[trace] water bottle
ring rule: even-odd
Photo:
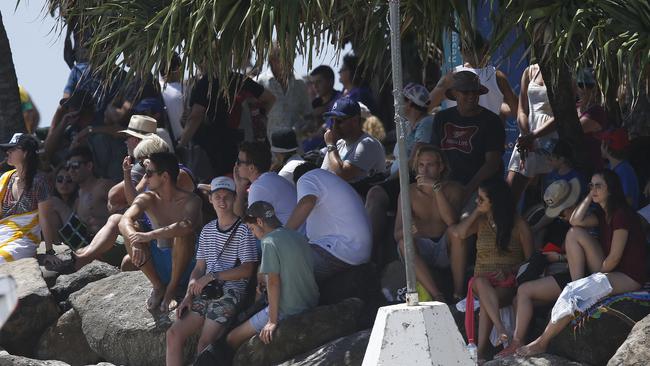
[[[473,365],[477,365],[478,363],[477,347],[476,346],[474,343],[468,343],[466,347],[467,350],[470,356]]]

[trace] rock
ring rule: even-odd
[[[339,338],[304,354],[296,357],[281,364],[280,366],[327,366],[331,365],[344,366],[356,366],[361,365],[370,336],[371,329],[367,329],[345,337]]]
[[[56,283],[51,289],[52,293],[58,301],[63,301],[68,298],[69,295],[79,290],[88,284],[119,273],[120,271],[118,268],[104,262],[95,260],[82,268],[78,271],[70,274],[60,276],[56,279]]]
[[[364,307],[360,313],[359,326],[358,330],[372,327],[378,308],[387,304],[381,292],[381,287],[379,281],[379,277],[375,265],[371,263],[367,263],[354,267],[347,271],[335,275],[319,283],[320,298],[319,305],[325,305],[336,304],[348,298],[357,298],[363,301]]]
[[[62,260],[62,264],[57,266],[45,265],[44,261],[45,253],[45,243],[41,242],[37,250],[36,258],[40,266],[43,277],[48,285],[48,287],[53,286],[57,278],[60,274],[73,272],[71,253],[71,249],[66,245],[53,245],[53,250],[54,248],[57,257]]]
[[[635,324],[627,338],[607,364],[607,366],[634,365],[647,365],[650,359],[650,314]]]
[[[106,361],[119,365],[133,365],[144,366],[165,364],[165,333],[176,317],[172,313],[148,312],[145,305],[151,291],[151,284],[140,271],[120,273],[89,284],[69,297],[71,304],[81,318],[82,330],[91,349]],[[185,355],[193,353],[195,346],[195,337],[186,342]]]
[[[36,357],[43,360],[53,359],[66,362],[73,366],[81,366],[95,363],[101,360],[99,356],[90,348],[81,328],[81,319],[73,308],[65,313],[58,319],[57,323],[48,328],[39,340],[36,350]]]
[[[16,355],[31,356],[34,346],[43,331],[59,317],[59,310],[42,276],[36,258],[27,258],[16,261],[7,263],[0,266],[0,275],[11,275],[16,280],[18,296],[18,306],[0,332],[0,345],[10,353]]]
[[[4,351],[0,353],[0,366],[71,366],[64,362],[51,360],[43,361],[45,360],[37,360],[19,356],[11,355]]]
[[[334,305],[321,306],[304,313],[283,320],[275,332],[272,344],[267,346],[262,343],[257,335],[238,348],[233,361],[233,365],[250,366],[275,364],[304,353],[337,338],[351,334],[356,330],[358,318],[364,302],[355,298],[351,298]]]
[[[500,359],[489,361],[484,364],[484,366],[581,366],[581,363],[571,361],[555,355],[544,353],[536,356],[525,358],[515,356],[511,356]]]
[[[589,319],[582,324],[574,331],[571,325],[567,326],[559,335],[552,340],[548,352],[576,361],[593,365],[605,365],[627,338],[633,326],[626,317],[635,322],[640,320],[650,313],[650,307],[628,300],[613,303],[609,307],[615,311],[605,310],[598,319]]]

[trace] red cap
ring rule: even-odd
[[[629,140],[627,131],[623,128],[619,128],[613,130],[602,132],[595,135],[597,139],[604,141],[610,149],[618,151],[625,149],[629,144]]]

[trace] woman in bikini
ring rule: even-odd
[[[515,274],[522,262],[529,258],[533,250],[533,237],[528,224],[517,214],[512,193],[508,185],[500,179],[493,179],[483,183],[479,188],[476,208],[471,215],[450,228],[453,234],[465,239],[472,235],[477,234],[476,248],[477,253],[474,276],[470,283],[471,291],[478,296],[480,304],[478,338],[478,359],[484,359],[491,329],[495,327],[499,335],[499,345],[510,338],[500,318],[499,308],[510,303],[515,293],[516,285]]]

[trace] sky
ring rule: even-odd
[[[63,88],[68,77],[69,69],[63,58],[63,35],[53,29],[56,25],[54,18],[42,11],[42,4],[46,1],[22,0],[14,12],[16,0],[0,0],[0,11],[10,44],[18,81],[28,92],[41,114],[40,127],[48,126],[55,111],[63,92]],[[312,57],[312,68],[322,64],[329,64],[336,72],[339,68],[339,60],[343,55],[351,50],[349,46],[340,53],[340,57],[336,57],[335,50],[329,45],[320,55]],[[308,74],[307,61],[301,57],[297,57],[294,66],[295,74],[302,76]],[[335,87],[340,90],[342,85],[337,81]]]

